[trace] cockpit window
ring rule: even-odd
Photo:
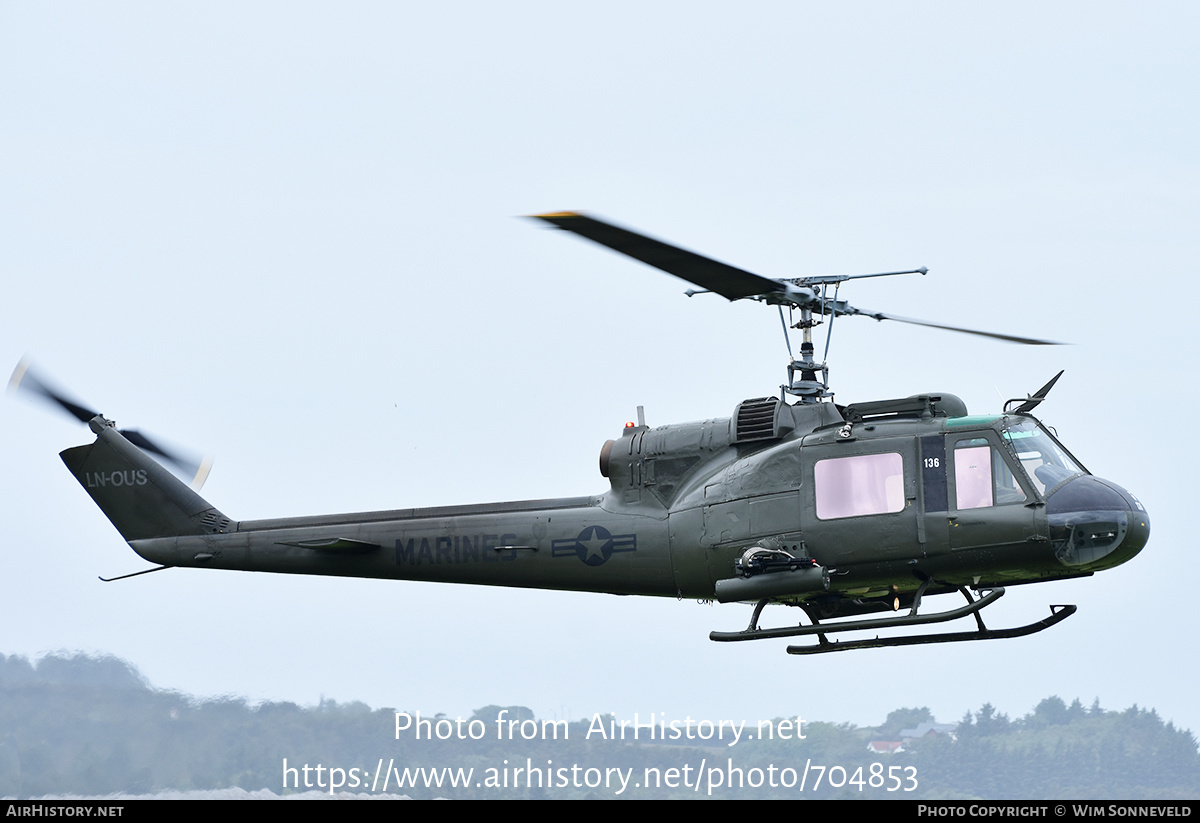
[[[1007,464],[999,453],[986,438],[973,438],[956,441],[953,452],[956,502],[956,509],[963,510],[1026,502],[1026,495]]]
[[[1011,447],[1027,474],[1041,494],[1073,476],[1087,472],[1032,418],[1005,418],[1002,431],[1005,442]]]
[[[992,490],[991,465],[991,449],[985,440],[960,441],[954,450],[954,457],[956,488],[956,507],[960,510],[993,506],[994,502]]]

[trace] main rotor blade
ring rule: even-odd
[[[29,361],[23,358],[17,365],[10,379],[8,387],[10,391],[28,392],[46,399],[85,424],[100,413],[90,409],[70,399],[60,391],[53,389],[33,372]]]
[[[787,291],[787,285],[779,281],[763,277],[624,228],[613,225],[577,212],[561,212],[536,215],[532,217],[574,233],[667,272],[732,300],[783,293]]]
[[[985,337],[1027,345],[1067,345],[1061,342],[996,333],[953,326],[881,313],[855,309],[851,313],[869,317],[879,320],[888,320]]]

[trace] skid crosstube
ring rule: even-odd
[[[911,612],[904,616],[821,624],[814,621],[813,625],[763,629],[757,628],[757,620],[768,601],[762,601],[756,606],[749,628],[735,632],[710,631],[710,639],[719,642],[733,642],[817,635],[819,643],[807,646],[788,646],[789,654],[816,654],[866,648],[873,648],[1020,637],[1041,631],[1063,621],[1078,609],[1073,605],[1052,605],[1050,617],[1027,625],[1004,629],[988,630],[979,614],[983,608],[993,603],[1006,593],[1002,587],[991,589],[974,599],[965,587],[959,587],[968,603],[956,609],[924,615],[917,614],[918,597]],[[947,622],[970,615],[974,616],[978,627],[975,631],[954,632],[938,634],[885,637],[840,642],[827,640],[826,635],[840,632],[876,630]]]

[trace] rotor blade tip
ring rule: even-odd
[[[10,378],[7,389],[10,393],[18,388],[30,365],[29,357],[22,357],[16,366]]]
[[[193,490],[198,491],[202,488],[211,470],[213,463],[212,457],[206,456],[202,461],[198,470],[190,485]]]

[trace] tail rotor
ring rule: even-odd
[[[23,358],[16,366],[8,384],[9,392],[32,396],[45,401],[96,431],[102,427],[115,428],[115,424],[100,413],[75,400],[49,382],[34,370],[28,358]],[[166,461],[175,473],[190,484],[193,489],[199,490],[203,486],[213,463],[208,457],[200,459],[175,449],[167,448],[136,429],[118,430],[131,443],[146,452]]]

